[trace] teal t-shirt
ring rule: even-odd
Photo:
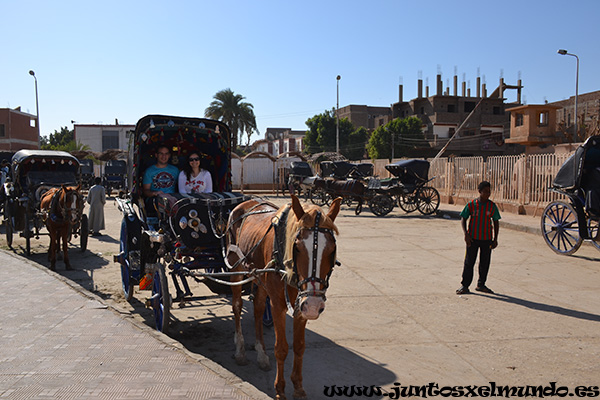
[[[143,185],[150,184],[150,190],[155,191],[161,191],[165,193],[176,193],[176,183],[179,172],[178,168],[172,165],[168,164],[165,168],[160,168],[155,165],[150,166],[144,173],[143,181]]]

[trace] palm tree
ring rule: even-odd
[[[238,146],[239,135],[246,131],[248,138],[248,144],[252,133],[257,130],[255,117],[252,104],[242,101],[246,97],[234,93],[231,89],[227,88],[218,92],[213,96],[214,100],[210,104],[205,110],[205,117],[219,120],[227,124],[231,131],[232,137],[232,147],[234,148]]]

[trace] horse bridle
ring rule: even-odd
[[[319,227],[321,216],[320,210],[316,215],[315,220],[315,226],[308,228],[299,228],[295,238],[300,240],[302,231],[307,230],[313,232],[312,253],[312,267],[310,276],[296,283],[298,293],[294,307],[297,311],[300,302],[302,298],[310,296],[319,296],[326,302],[326,291],[329,286],[329,280],[334,268],[336,264],[336,244],[335,235],[332,229]],[[319,233],[330,234],[334,242],[334,250],[332,254],[330,269],[325,279],[321,279],[317,274],[318,248],[318,237]],[[299,279],[296,256],[298,250],[294,242],[293,253],[293,271],[295,280]],[[317,282],[320,286],[320,290],[315,289]],[[307,286],[303,291],[302,286],[306,284]],[[309,289],[311,283],[314,289]]]
[[[78,201],[76,200],[81,200],[81,194],[76,190],[72,190],[61,188],[55,192],[52,199],[51,204],[54,205],[50,208],[54,211],[56,211],[56,205],[60,205],[62,209],[62,214],[61,216],[63,221],[67,220],[68,214],[74,211],[76,212],[79,218],[81,214],[83,209],[83,204],[80,206],[78,206]],[[65,194],[65,198],[67,197],[69,192],[73,192],[76,198],[74,207],[66,207],[65,200],[61,201],[62,196],[60,196],[60,192],[64,190]],[[56,203],[54,200],[56,197]],[[82,203],[82,201],[79,202]]]

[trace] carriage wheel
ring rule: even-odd
[[[434,213],[438,209],[440,202],[440,197],[438,192],[435,188],[431,187],[422,187],[417,194],[417,206],[419,211],[424,215],[430,215]]]
[[[384,216],[393,210],[394,206],[394,202],[392,197],[388,195],[384,194],[378,194],[369,200],[369,207],[373,213],[377,216]]]
[[[5,204],[4,210],[4,214],[7,244],[9,248],[12,248],[13,236],[13,218],[10,209],[8,200]]]
[[[588,223],[587,221],[589,235],[592,240],[591,241],[595,248],[599,250],[600,250],[600,237],[596,240],[593,239],[599,234],[600,228],[600,221],[596,220],[588,219]]]
[[[331,195],[328,193],[320,189],[316,189],[316,190],[311,191],[310,198],[312,203],[319,206],[329,205],[331,201]]]
[[[81,218],[80,225],[80,233],[79,231],[80,239],[80,248],[82,252],[85,252],[87,248],[89,232],[89,227],[88,216],[84,213]]]
[[[416,210],[418,205],[417,200],[415,193],[409,193],[411,194],[407,194],[399,196],[398,197],[398,204],[402,210],[403,210],[407,213],[410,213]]]
[[[152,264],[152,269],[151,269],[153,278],[152,287],[152,296],[150,305],[153,309],[155,318],[156,328],[159,331],[163,333],[167,331],[170,318],[170,310],[171,298],[169,294],[167,277],[165,271],[165,266],[161,263]]]
[[[121,229],[120,240],[120,251],[124,258],[124,263],[121,264],[121,269],[122,287],[125,299],[129,301],[133,298],[134,288],[134,281],[132,278],[130,264],[131,266],[130,257],[128,246],[128,234],[127,229],[126,222],[123,218]]]
[[[541,221],[541,228],[543,236],[548,246],[556,253],[566,255],[570,255],[576,252],[579,248],[583,241],[579,234],[579,226],[576,212],[571,205],[561,201],[556,201],[548,205],[544,210]]]

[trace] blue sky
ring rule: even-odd
[[[575,93],[576,58],[556,54],[560,47],[580,57],[579,94],[599,90],[600,53],[598,49],[600,0],[487,1],[433,0],[423,1],[312,1],[237,0],[189,1],[28,1],[0,0],[2,55],[0,63],[0,108],[21,106],[23,111],[36,114],[34,80],[27,72],[34,69],[38,82],[41,134],[46,135],[65,126],[72,128],[71,120],[81,124],[111,123],[135,124],[140,117],[154,113],[201,117],[217,91],[229,88],[253,104],[261,138],[267,127],[286,127],[299,130],[306,129],[305,120],[336,105],[336,75],[340,75],[340,107],[351,104],[388,106],[398,100],[398,84],[404,84],[404,100],[416,97],[418,77],[427,80],[433,95],[437,73],[441,71],[443,83],[451,82],[456,71],[461,82],[464,74],[474,96],[478,71],[491,93],[502,75],[509,85],[522,78],[524,99],[529,105],[566,99]],[[509,102],[516,99],[514,92],[506,93]]]

